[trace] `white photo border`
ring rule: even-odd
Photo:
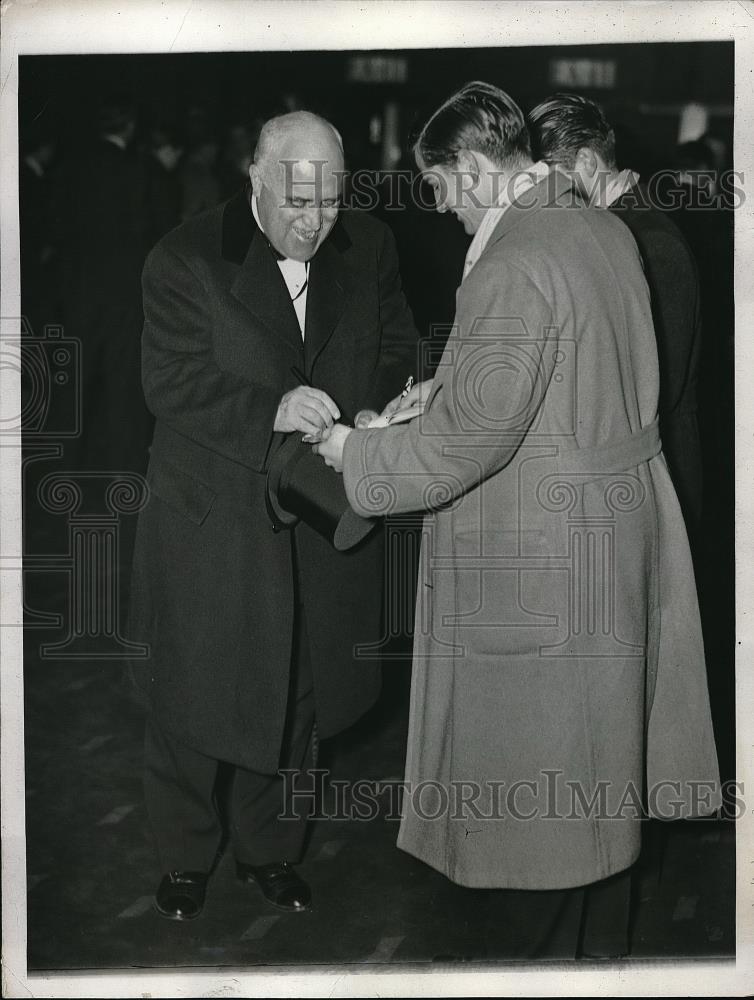
[[[735,169],[754,178],[754,2],[513,2],[509,0],[275,0],[129,0],[120,4],[110,0],[2,0],[0,131],[0,224],[2,236],[1,323],[20,316],[18,232],[18,57],[25,54],[150,53],[233,51],[403,49],[735,40]],[[737,823],[737,951],[735,960],[653,961],[595,965],[551,963],[447,970],[414,966],[284,968],[261,971],[229,968],[180,972],[128,970],[27,975],[22,646],[20,447],[0,447],[0,603],[5,626],[0,631],[0,761],[2,782],[3,994],[10,997],[377,996],[733,996],[750,994],[754,968],[754,819],[751,808]],[[735,221],[736,410],[737,780],[754,788],[754,687],[751,616],[754,612],[754,397],[749,380],[754,373],[754,197],[738,208]],[[20,381],[16,371],[0,370],[0,420],[20,412]]]

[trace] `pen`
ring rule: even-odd
[[[401,394],[401,398],[405,398],[409,393],[413,385],[414,381],[413,377],[414,376],[410,375],[407,380],[404,389]]]

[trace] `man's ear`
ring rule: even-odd
[[[457,163],[459,172],[469,174],[475,177],[479,176],[481,172],[481,167],[478,159],[474,151],[462,149],[457,155]]]
[[[599,169],[599,164],[597,156],[591,148],[585,146],[580,148],[577,152],[575,160],[575,170],[589,178],[593,178]]]
[[[258,198],[260,196],[263,183],[260,168],[256,163],[252,162],[249,168],[249,176],[252,186],[253,195]]]

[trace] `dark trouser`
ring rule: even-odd
[[[630,911],[632,875],[634,868],[590,885],[562,890],[489,890],[488,907],[487,953],[489,958],[502,957],[509,959],[560,959],[614,957],[627,956],[630,951]]]
[[[581,952],[584,957],[612,957],[628,955],[630,948],[630,926],[633,867],[594,884],[586,888],[585,909],[582,930]]]
[[[177,742],[159,729],[154,719],[149,717],[146,728],[144,784],[147,809],[156,844],[162,871],[211,871],[222,833],[214,798],[215,785],[219,762]],[[293,803],[288,793],[294,783],[277,775],[262,774],[236,766],[233,778],[229,807],[229,831],[235,859],[245,864],[260,865],[283,861],[298,862],[301,857],[311,804],[308,796],[301,796]],[[294,641],[288,706],[279,767],[302,770],[313,767],[314,698],[307,635],[301,619]],[[277,818],[284,812],[297,818]]]

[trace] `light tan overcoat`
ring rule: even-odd
[[[567,888],[601,879],[632,865],[639,852],[642,814],[678,818],[708,813],[721,803],[698,607],[686,531],[657,434],[658,368],[648,291],[634,239],[623,223],[609,212],[579,207],[565,175],[553,173],[509,207],[458,292],[456,326],[447,343],[424,415],[403,426],[352,432],[344,451],[344,479],[352,507],[364,516],[426,509],[417,602],[406,782],[398,845],[464,886],[532,889]]]

